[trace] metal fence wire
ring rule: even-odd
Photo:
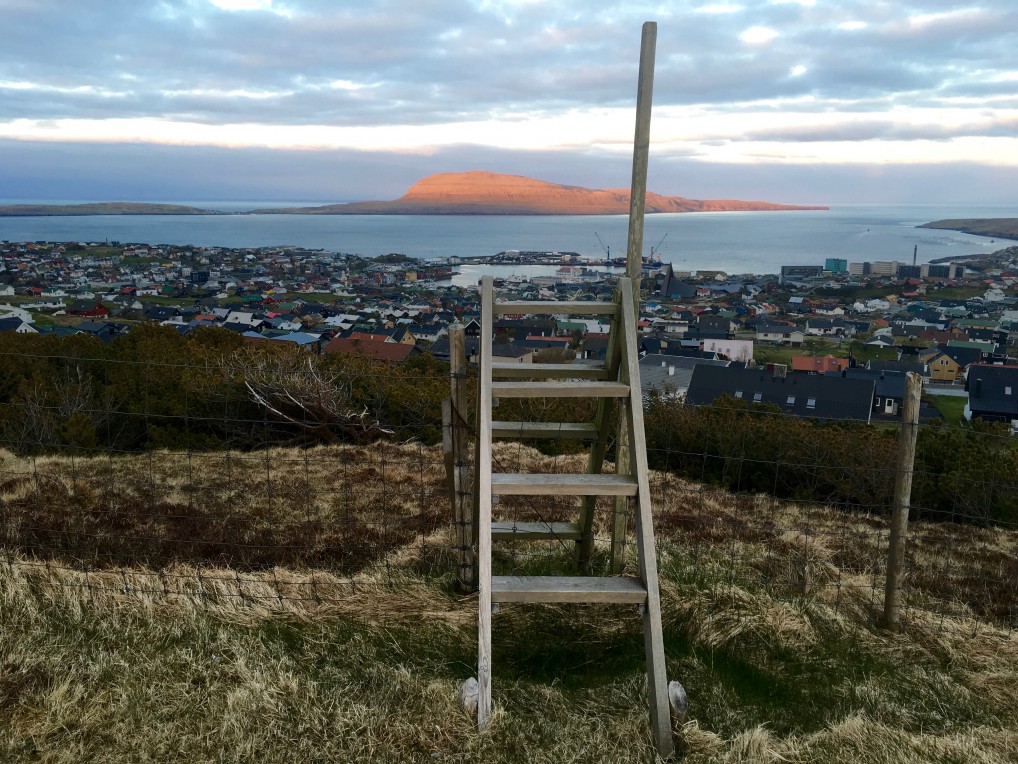
[[[356,600],[364,591],[421,580],[453,589],[471,584],[474,376],[463,363],[450,380],[450,365],[427,356],[401,366],[218,345],[213,340],[184,352],[176,341],[165,346],[119,352],[80,345],[0,352],[0,544],[7,576],[44,577],[68,587],[132,597],[228,598],[255,607],[287,608],[292,603],[314,603],[324,614]],[[696,408],[652,395],[645,410],[656,537],[665,598],[679,589],[732,597],[761,592],[789,605],[858,613],[876,624],[883,618],[897,483],[904,469],[912,476],[898,581],[900,622],[942,623],[945,628],[1010,632],[1018,622],[1018,448],[1006,430],[989,426],[958,428],[936,424],[815,422],[734,401]],[[576,442],[507,441],[493,450],[496,471],[583,472],[588,456]],[[500,544],[494,562],[496,573],[568,573],[576,569],[575,538]],[[576,500],[551,497],[507,497],[494,508],[497,518],[508,523],[575,519]],[[504,401],[498,415],[508,420],[588,421],[593,412],[582,402]],[[593,565],[607,571],[614,501],[596,505]],[[900,463],[901,429],[915,440],[914,466]],[[633,571],[632,541],[623,545],[622,571]],[[621,517],[632,535],[632,516]]]

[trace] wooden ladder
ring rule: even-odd
[[[633,291],[630,279],[620,278],[614,302],[495,302],[491,276],[481,281],[482,318],[479,363],[478,432],[476,447],[475,523],[479,601],[477,719],[480,732],[487,728],[491,711],[492,611],[500,603],[607,603],[640,605],[643,612],[651,724],[655,747],[662,758],[671,755],[673,749],[645,439]],[[593,508],[597,495],[634,499],[636,506],[636,542],[639,576],[492,576],[492,542],[508,538],[519,540],[566,539],[576,541],[578,561],[586,565],[593,548]],[[612,317],[604,365],[493,363],[492,349],[494,316],[503,315],[595,315]],[[551,438],[555,437],[593,440],[586,474],[516,474],[492,471],[492,438]],[[596,420],[593,424],[492,421],[493,398],[590,397],[599,399]],[[492,521],[493,496],[584,496],[578,522],[497,523]],[[615,402],[622,403],[622,441],[628,441],[628,459],[617,459],[623,474],[601,474]],[[617,507],[612,528],[612,571],[620,570],[621,539],[625,533],[625,513]]]

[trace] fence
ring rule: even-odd
[[[0,354],[0,506],[5,563],[10,572],[32,570],[74,587],[132,595],[223,596],[253,603],[313,602],[337,607],[366,589],[422,580],[453,590],[471,584],[473,538],[471,458],[474,385],[462,353],[449,365],[426,356],[402,367],[243,347],[215,332],[190,340],[154,328],[113,343],[6,339]],[[962,429],[906,423],[815,423],[732,402],[694,409],[652,397],[646,413],[657,535],[665,595],[678,587],[726,594],[759,592],[793,606],[823,605],[836,613],[856,612],[873,623],[938,622],[952,628],[1013,630],[1018,614],[1017,450],[1010,435],[990,427]],[[505,442],[495,448],[496,470],[581,471],[586,467],[577,445]],[[574,571],[575,539],[509,543],[497,553],[496,572]],[[565,499],[521,497],[497,505],[499,516],[516,521],[570,519],[576,508]],[[592,415],[583,402],[504,401],[506,419],[580,421]],[[608,570],[614,502],[596,507],[593,567]],[[629,545],[623,546],[623,566],[632,565]],[[915,452],[914,470],[908,467],[908,443]]]

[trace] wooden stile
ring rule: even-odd
[[[660,605],[637,350],[636,320],[629,278],[620,278],[615,313],[609,337],[608,379],[594,382],[493,382],[491,355],[493,285],[489,276],[482,281],[482,338],[480,355],[476,482],[477,486],[478,640],[477,713],[479,731],[487,728],[491,714],[493,605],[504,603],[592,603],[642,606],[652,729],[657,750],[665,757],[672,751],[671,721],[667,690]],[[592,522],[596,496],[618,497],[621,502],[632,501],[636,510],[638,576],[493,576],[492,571],[492,542],[515,541],[521,543],[549,540],[576,542],[585,560],[593,547]],[[549,474],[492,472],[492,442],[495,437],[558,437],[593,439],[587,473]],[[576,397],[578,389],[588,396],[600,397],[596,423],[496,422],[492,420],[493,397],[539,396]],[[500,496],[586,496],[578,522],[515,522],[492,519],[494,499]],[[631,456],[625,463],[617,462],[616,474],[601,472],[615,401],[621,401],[621,431],[625,433]],[[612,552],[620,550],[625,528],[624,523],[613,531]],[[613,567],[622,560],[613,558]]]
[[[656,552],[654,540],[637,343],[637,331],[653,73],[657,25],[648,21],[643,27],[638,89],[626,277],[620,278],[614,303],[564,302],[496,302],[490,275],[481,281],[481,323],[473,516],[478,594],[478,672],[476,687],[478,730],[485,731],[490,721],[492,678],[492,610],[495,603],[576,603],[637,604],[642,606],[652,734],[658,756],[668,759],[674,751],[665,662]],[[493,316],[527,314],[612,316],[604,367],[564,364],[492,364]],[[618,576],[492,576],[492,541],[510,539],[522,541],[554,538],[577,541],[577,563],[588,569],[594,547],[593,522],[596,496],[614,497],[610,571],[622,569],[622,543],[626,528],[626,501],[635,506],[636,548],[639,578]],[[586,474],[513,474],[492,472],[492,438],[557,437],[593,439]],[[599,400],[593,425],[579,423],[492,422],[492,406],[494,397],[591,397]],[[492,522],[493,499],[501,495],[584,496],[577,523],[526,523]],[[620,411],[615,474],[601,474],[615,411]],[[463,688],[463,697],[475,697],[470,679]]]

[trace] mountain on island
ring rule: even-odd
[[[312,207],[256,209],[246,213],[230,213],[178,205],[123,202],[108,202],[66,205],[22,205],[0,206],[0,216],[167,215],[269,214],[372,215],[605,215],[629,214],[629,189],[595,189],[557,184],[521,176],[478,171],[435,174],[418,181],[400,198],[390,201],[370,201]],[[824,210],[828,207],[785,205],[759,201],[719,200],[700,200],[666,196],[647,192],[645,208],[646,213],[672,213],[716,211]]]
[[[505,215],[602,215],[625,214],[629,212],[629,189],[595,189],[557,184],[521,176],[478,171],[435,174],[418,181],[401,198],[391,201],[372,201],[293,209],[255,210],[259,213],[348,214],[405,214],[428,215],[450,214]],[[758,201],[718,200],[699,200],[665,196],[647,192],[645,209],[647,213],[671,213],[717,211],[772,210],[822,210],[828,207],[784,205]]]

